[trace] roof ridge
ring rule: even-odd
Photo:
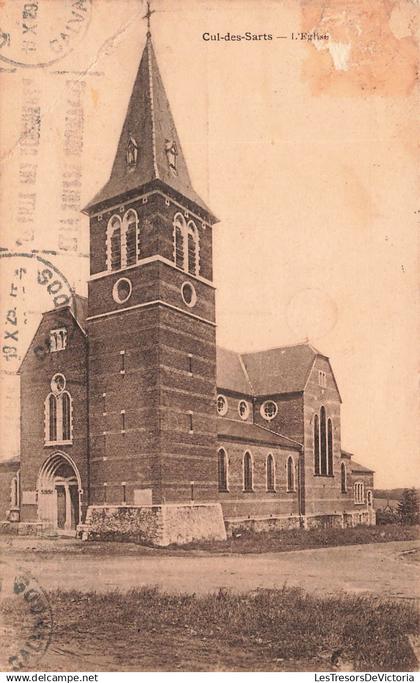
[[[311,349],[315,353],[321,355],[325,355],[308,342],[299,342],[294,344],[288,344],[280,346],[276,346],[258,350],[252,351],[244,352],[240,355],[247,355],[265,353],[272,351],[282,350],[292,348],[296,348],[301,346],[305,346]]]
[[[247,370],[241,354],[238,354],[240,363],[245,376],[247,380],[253,394],[255,395],[255,390],[253,385],[251,381]]]
[[[147,60],[148,68],[148,73],[150,106],[150,110],[152,131],[152,153],[154,170],[156,178],[159,179],[159,170],[157,165],[156,142],[156,131],[154,111],[154,98],[153,83],[152,66],[151,43],[151,37],[149,34],[147,37],[146,43],[148,62]]]

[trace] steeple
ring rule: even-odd
[[[147,37],[140,64],[134,84],[110,177],[107,183],[86,207],[86,211],[117,197],[143,189],[150,189],[150,183],[183,196],[205,212],[214,222],[214,217],[204,202],[196,193],[192,187],[190,177],[155,56],[150,31],[150,11],[149,9]]]

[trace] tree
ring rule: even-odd
[[[398,513],[402,524],[409,525],[417,524],[419,520],[419,505],[415,488],[413,487],[410,489],[405,489],[402,493],[400,501],[398,505]]]

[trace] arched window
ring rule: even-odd
[[[317,414],[315,414],[314,419],[314,471],[316,475],[320,475],[320,454],[319,431],[319,418]]]
[[[287,491],[292,493],[295,489],[295,479],[294,462],[292,457],[291,456],[288,458],[287,465]]]
[[[266,487],[267,491],[275,492],[275,462],[272,454],[271,453],[267,455],[266,466]]]
[[[68,392],[64,392],[61,397],[62,405],[62,437],[64,441],[70,440],[71,436],[71,400],[70,396]]]
[[[367,502],[369,506],[372,506],[373,502],[373,495],[372,490],[368,490],[367,493]]]
[[[185,245],[186,229],[186,225],[184,217],[180,213],[176,213],[174,220],[174,228],[173,232],[174,236],[174,261],[176,266],[186,271]]]
[[[327,475],[327,435],[326,412],[324,406],[322,406],[320,412],[320,475]]]
[[[347,472],[345,463],[341,463],[341,492],[343,493],[347,493]]]
[[[227,454],[223,448],[218,451],[218,487],[220,492],[228,492],[228,465]]]
[[[107,266],[108,270],[117,270],[121,268],[122,263],[121,259],[122,255],[121,244],[121,218],[114,214],[109,220],[107,228]]]
[[[57,397],[50,393],[48,400],[48,431],[46,439],[48,441],[53,442],[57,441]]]
[[[246,452],[243,459],[243,485],[244,491],[250,492],[253,491],[253,468],[252,457],[250,453]]]
[[[51,384],[52,391],[47,397],[45,401],[45,440],[46,444],[72,443],[72,398],[68,391],[64,391],[66,381],[63,375],[58,374],[53,377]]]
[[[125,234],[125,254],[126,258],[124,258],[124,253],[122,259],[122,265],[124,266],[124,260],[125,260],[128,267],[138,262],[139,252],[139,246],[138,242],[139,238],[138,231],[138,217],[136,211],[130,209],[124,214],[123,225],[123,231]]]
[[[199,270],[199,242],[198,231],[196,226],[193,221],[189,221],[187,231],[188,248],[187,259],[188,259],[187,270],[190,274],[197,275]]]
[[[363,504],[365,501],[364,483],[360,482],[356,482],[354,485],[354,502],[357,504]]]
[[[20,508],[20,482],[19,484],[20,475],[19,470],[13,478],[11,482],[10,500],[11,508]]]
[[[333,473],[333,436],[332,421],[329,417],[327,425],[327,441],[328,451],[327,474],[332,477]]]

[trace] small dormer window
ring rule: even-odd
[[[65,349],[67,344],[67,332],[66,328],[55,329],[50,331],[50,351],[55,352],[60,351]]]
[[[174,140],[165,139],[165,151],[169,167],[171,171],[174,175],[177,175],[177,158],[178,152],[176,144]]]
[[[138,153],[138,146],[136,141],[134,137],[130,135],[127,146],[126,159],[127,165],[129,169],[135,167],[137,163]]]

